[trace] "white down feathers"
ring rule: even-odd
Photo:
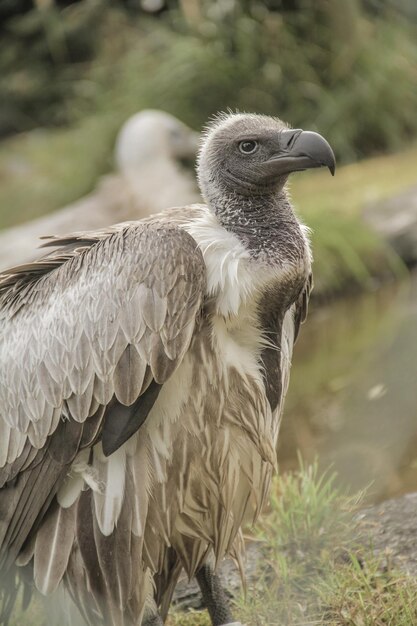
[[[255,263],[251,258],[250,252],[243,244],[236,235],[222,227],[217,218],[205,205],[193,205],[198,211],[197,216],[185,223],[184,227],[197,243],[203,255],[207,273],[207,297],[215,297],[216,312],[220,315],[225,317],[238,315],[240,307],[265,286],[283,276],[288,271],[286,267]]]

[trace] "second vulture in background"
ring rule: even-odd
[[[142,218],[174,205],[198,201],[199,197],[193,178],[182,165],[182,161],[195,161],[198,144],[198,135],[173,116],[158,110],[144,110],[128,119],[118,134],[115,149],[116,173],[103,177],[94,192],[70,205],[24,224],[0,232],[0,272],[5,268],[31,261],[43,255],[44,251],[40,250],[40,237],[47,235],[62,235],[69,232],[99,229],[118,222]]]

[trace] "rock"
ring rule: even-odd
[[[417,576],[417,493],[412,493],[365,508],[356,516],[365,537],[371,537],[372,547],[375,554],[382,557],[385,562],[408,575]]]
[[[363,213],[364,219],[375,232],[390,244],[404,262],[410,266],[417,264],[417,186],[414,186],[400,194],[368,206]]]

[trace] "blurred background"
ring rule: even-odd
[[[54,212],[67,205],[76,217],[68,230],[79,230],[90,213],[114,196],[126,204],[126,188],[151,210],[161,187],[169,185],[161,167],[146,154],[146,176],[138,159],[133,190],[131,178],[108,178],[97,196],[97,180],[122,166],[112,155],[117,133],[128,118],[143,109],[162,109],[197,132],[216,111],[229,108],[277,115],[293,126],[321,132],[333,146],[340,166],[334,179],[323,172],[304,173],[291,180],[291,193],[298,212],[313,231],[316,286],[311,315],[297,346],[279,450],[280,470],[296,467],[298,450],[308,462],[317,455],[322,466],[334,466],[344,485],[353,488],[370,486],[369,498],[375,500],[417,489],[417,275],[412,272],[417,259],[417,3],[410,0],[0,0],[0,249],[11,266],[15,261],[13,250],[39,232],[55,232]],[[177,151],[176,175],[188,180],[187,193],[195,194],[192,168],[195,144],[188,152]],[[15,226],[47,214],[37,231]],[[172,183],[173,204],[181,203],[186,192]],[[127,216],[109,207],[109,224]],[[153,129],[149,138],[137,141],[137,149],[144,150],[156,135]],[[96,189],[86,204],[70,204]],[[129,214],[135,217],[136,199]]]

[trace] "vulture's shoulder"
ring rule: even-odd
[[[90,282],[110,281],[121,275],[130,280],[148,278],[158,289],[158,276],[166,278],[165,273],[180,275],[185,272],[188,278],[199,283],[204,279],[204,261],[195,241],[182,227],[184,210],[176,209],[172,216],[166,213],[140,221],[121,223],[99,231],[77,232],[68,235],[44,237],[43,248],[55,248],[52,252],[45,252],[45,256],[32,262],[5,270],[0,276],[0,310],[3,316],[13,316],[23,307],[43,303],[51,294],[57,299],[67,290],[82,281],[83,287]],[[158,266],[159,270],[153,274]]]

